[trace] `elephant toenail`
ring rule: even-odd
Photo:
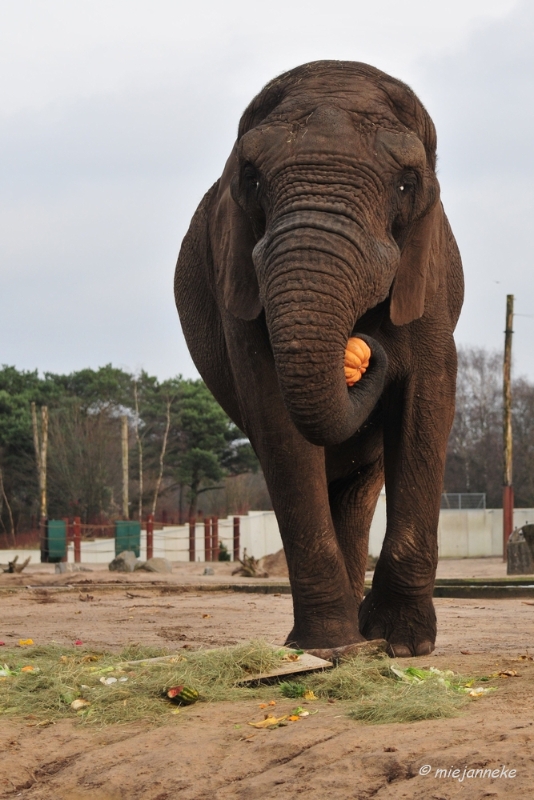
[[[429,655],[434,650],[434,646],[432,642],[428,641],[425,641],[416,646],[416,655],[419,656]]]
[[[400,658],[404,658],[409,657],[413,655],[412,651],[407,646],[400,644],[393,644],[389,643],[388,652],[390,656]]]

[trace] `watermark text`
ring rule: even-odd
[[[516,777],[517,773],[517,769],[511,769],[505,765],[498,768],[468,768],[466,764],[463,768],[458,768],[453,766],[446,768],[434,768],[428,764],[420,767],[419,772],[420,776],[429,776],[437,778],[453,779],[462,782],[467,779],[491,778],[496,779],[502,778],[507,779]]]

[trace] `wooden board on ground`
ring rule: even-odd
[[[240,680],[239,683],[247,683],[276,677],[329,668],[333,666],[332,662],[317,657],[308,653],[296,654],[294,650],[284,647],[272,646],[276,652],[283,652],[287,654],[288,660],[284,662],[269,672],[255,674],[247,677]],[[177,662],[185,660],[184,654],[174,654],[165,656],[144,659],[124,662],[124,664],[131,665],[150,665],[151,663],[166,662]],[[215,650],[206,650],[203,652],[215,652]],[[290,660],[290,656],[295,658]]]
[[[333,668],[333,662],[319,658],[308,653],[297,654],[296,660],[290,660],[289,656],[295,656],[295,651],[285,647],[274,647],[277,652],[286,652],[288,660],[283,662],[268,672],[256,673],[240,680],[238,683],[242,684],[264,680],[279,677],[283,677],[323,669]]]

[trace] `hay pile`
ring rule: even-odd
[[[312,675],[305,681],[283,683],[279,686],[283,695],[290,697],[303,696],[305,690],[310,689],[320,698],[356,701],[356,705],[351,705],[348,716],[361,721],[377,724],[397,722],[410,722],[427,719],[455,716],[466,700],[464,687],[473,682],[460,676],[444,681],[441,673],[415,670],[425,676],[413,683],[409,674],[410,670],[400,669],[385,655],[371,658],[360,656],[341,663],[337,668]]]
[[[284,654],[265,642],[256,642],[210,651],[189,652],[159,661],[145,661],[151,658],[168,656],[168,651],[152,648],[129,647],[119,655],[57,646],[19,648],[1,653],[6,664],[0,679],[0,719],[5,716],[22,717],[38,725],[69,717],[86,724],[122,724],[142,720],[154,725],[167,723],[182,716],[169,716],[178,708],[165,697],[166,690],[175,685],[185,685],[199,692],[200,702],[237,701],[259,698],[302,697],[305,691],[313,691],[319,700],[351,701],[347,711],[352,718],[370,723],[405,722],[455,715],[466,698],[461,689],[467,680],[444,681],[437,675],[416,683],[401,679],[404,672],[385,656],[372,658],[359,656],[332,669],[304,675],[293,681],[258,686],[238,685],[240,680],[254,674],[267,672],[281,663]],[[86,705],[78,710],[71,704],[85,699]]]

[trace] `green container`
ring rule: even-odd
[[[46,563],[59,563],[67,554],[67,533],[65,520],[47,520],[46,525],[46,532],[41,551],[41,562]]]
[[[133,551],[138,559],[140,556],[140,548],[141,526],[139,521],[115,521],[115,556],[119,555],[122,551]]]

